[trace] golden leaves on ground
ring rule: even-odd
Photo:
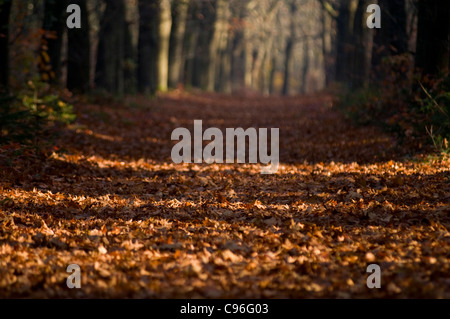
[[[400,159],[411,150],[399,149],[394,139],[370,127],[354,128],[324,106],[329,98],[319,96],[304,98],[235,98],[203,94],[198,96],[186,95],[168,95],[151,101],[135,100],[132,104],[146,107],[78,105],[80,123],[66,132],[59,145],[62,151],[47,158],[19,156],[11,167],[3,165],[0,176],[0,297],[171,297],[235,298],[366,297],[450,297],[449,161],[424,162]],[[280,169],[277,175],[261,175],[259,165],[175,165],[170,162],[171,131],[179,126],[189,127],[194,119],[203,119],[208,127],[280,127]],[[369,290],[366,286],[366,266],[373,262],[382,266],[382,290]],[[66,269],[69,264],[79,264],[82,270],[82,290],[71,290],[66,287]]]

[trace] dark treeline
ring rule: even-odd
[[[114,94],[153,93],[183,86],[228,93],[244,89],[270,94],[304,93],[321,90],[335,82],[344,84],[351,88],[367,86],[373,81],[382,79],[381,65],[388,57],[403,56],[425,74],[437,75],[448,71],[450,58],[449,49],[450,3],[446,0],[236,0],[0,0],[0,84],[6,88],[13,77],[16,84],[20,84],[24,73],[32,74],[33,65],[43,81],[78,92],[85,92],[95,89]],[[78,4],[81,8],[82,29],[68,29],[66,25],[68,4]],[[382,29],[369,29],[366,24],[368,5],[378,3],[381,8]],[[31,48],[40,58],[24,72],[19,47]],[[31,44],[23,40],[31,37],[36,40]],[[41,33],[32,33],[37,28]]]

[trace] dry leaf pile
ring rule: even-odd
[[[355,128],[331,108],[332,101],[326,97],[288,98],[228,97],[207,94],[191,95],[174,93],[152,100],[135,98],[124,105],[101,105],[82,103],[77,108],[79,119],[61,138],[58,151],[45,158],[24,155],[15,159],[12,167],[1,161],[0,188],[0,297],[69,298],[319,298],[425,297],[450,298],[450,181],[448,160],[432,161],[406,160],[409,151],[398,146],[394,138],[371,127]],[[260,165],[174,165],[170,158],[172,146],[171,133],[177,127],[193,128],[194,119],[202,119],[205,127],[280,128],[280,169],[276,175],[260,175]],[[70,290],[66,285],[66,267],[77,263],[82,269],[82,288]],[[367,265],[380,264],[382,271],[382,288],[371,290],[366,287]]]

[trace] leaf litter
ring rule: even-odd
[[[426,161],[404,156],[417,151],[398,145],[395,138],[370,127],[354,127],[333,110],[331,97],[322,96],[294,98],[228,97],[216,94],[171,93],[152,100],[134,98],[127,102],[140,107],[78,103],[79,122],[65,131],[59,142],[59,151],[46,156],[26,155],[17,157],[11,167],[1,162],[0,185],[0,297],[65,298],[392,298],[415,297],[450,298],[450,183],[448,158]],[[169,137],[176,127],[190,127],[195,119],[202,119],[208,127],[280,128],[280,169],[276,175],[260,175],[260,165],[231,165],[173,164],[170,155],[173,144]],[[366,287],[366,267],[374,262],[382,268],[382,288],[371,290]],[[82,289],[72,290],[66,287],[66,267],[77,263],[81,268]],[[89,114],[106,113],[102,119]]]

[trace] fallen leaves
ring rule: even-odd
[[[246,99],[204,95],[174,98],[170,96],[143,102],[151,105],[149,109],[131,110],[121,106],[80,105],[77,110],[85,115],[80,126],[67,132],[61,141],[60,152],[46,159],[19,158],[13,169],[1,169],[0,178],[0,297],[70,297],[201,298],[398,297],[450,297],[449,283],[450,211],[449,161],[429,163],[401,160],[389,148],[392,139],[371,128],[355,128],[348,125],[337,114],[316,105],[327,97]],[[202,117],[212,127],[281,127],[280,152],[282,164],[277,175],[262,176],[259,165],[173,165],[170,160],[170,133],[177,126],[185,126]],[[383,288],[376,291],[367,290],[365,269],[369,263],[379,263],[383,270]],[[66,267],[74,262],[82,268],[82,289],[75,293],[65,287]],[[118,122],[103,122],[89,114],[100,110]],[[134,125],[124,127],[118,119],[125,119]],[[251,116],[239,116],[244,108]],[[156,102],[165,108],[152,108]]]

